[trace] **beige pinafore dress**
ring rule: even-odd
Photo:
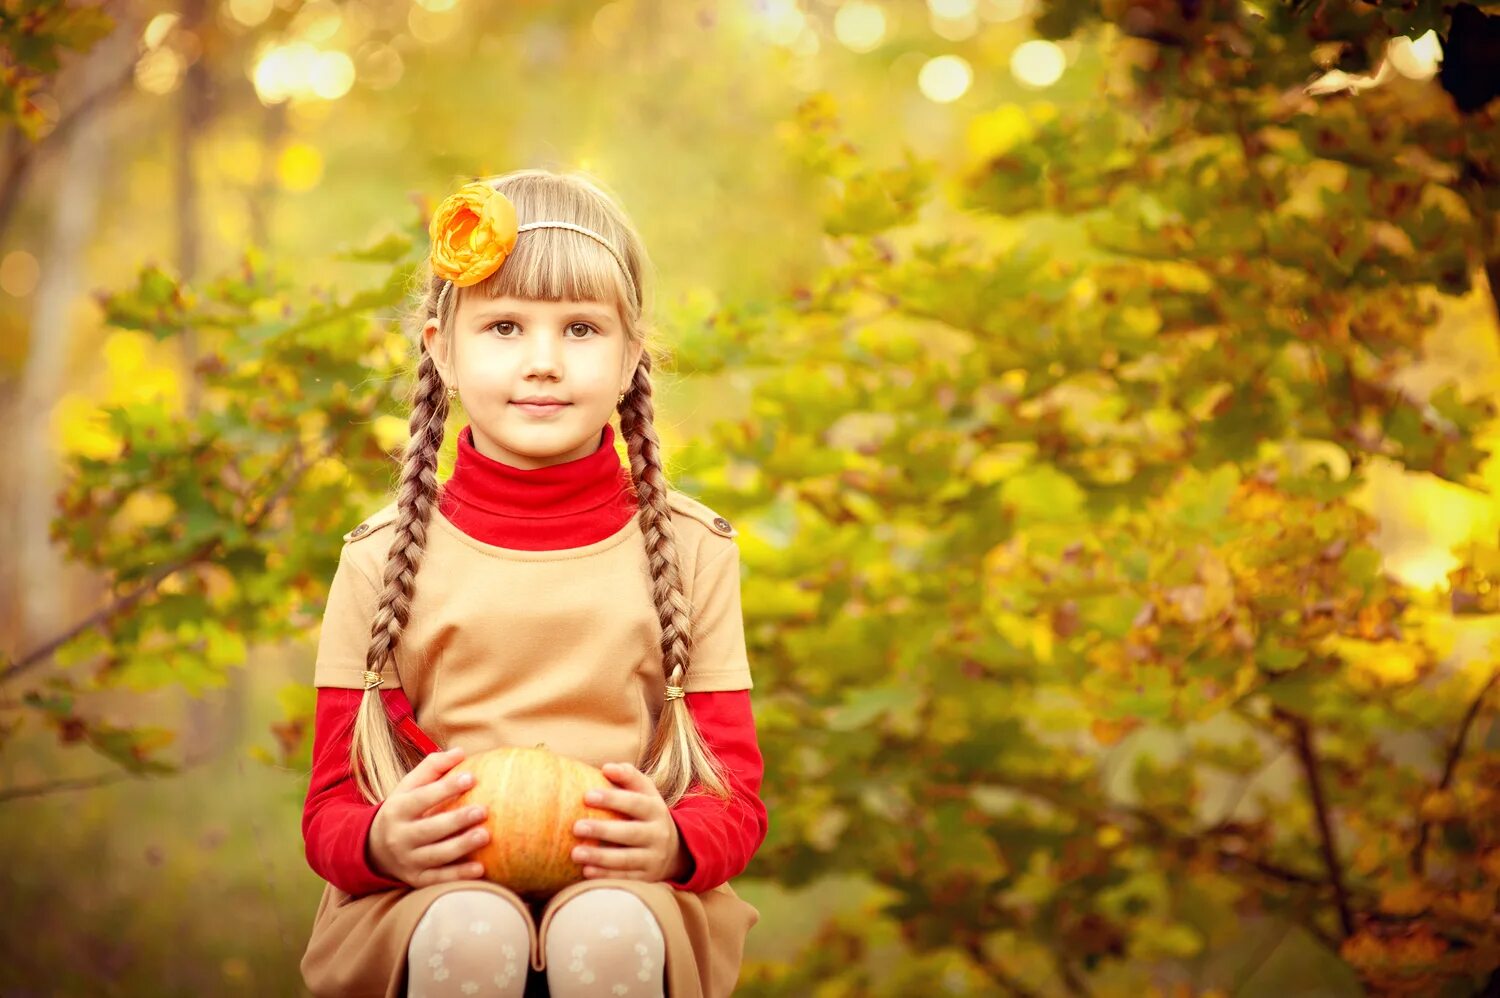
[[[462,745],[468,757],[497,746],[546,746],[597,766],[612,761],[637,762],[664,704],[665,684],[651,581],[638,518],[597,543],[562,550],[528,551],[496,547],[466,535],[434,508],[407,626],[383,688],[399,683],[414,707],[416,723],[443,749]],[[555,910],[581,890],[618,887],[640,897],[661,926],[665,942],[666,994],[672,998],[717,998],[733,993],[747,936],[760,914],[726,883],[699,894],[663,883],[603,877],[580,881],[545,899],[528,900],[495,883],[474,879],[353,896],[326,884],[299,969],[313,995],[400,998],[405,995],[407,948],[414,928],[434,899],[452,890],[483,890],[507,899],[530,927],[531,967],[544,972],[546,933]],[[684,686],[688,692],[752,689],[742,619],[736,531],[710,508],[675,491],[669,496],[682,578],[692,609],[694,655]],[[314,685],[360,689],[376,598],[397,512],[393,503],[347,534],[324,614],[314,671]]]

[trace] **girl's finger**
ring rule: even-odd
[[[605,847],[580,846],[574,849],[572,855],[574,862],[596,866],[611,870],[644,870],[651,861],[651,855],[647,850],[639,848]]]
[[[431,782],[410,791],[409,796],[415,809],[415,817],[427,816],[429,811],[446,801],[468,791],[473,786],[474,778],[473,773],[467,770],[454,770],[450,769],[439,778]]]
[[[460,746],[445,751],[428,754],[398,782],[394,790],[401,791],[411,790],[430,783],[438,779],[464,759],[464,751]]]
[[[664,804],[660,791],[652,780],[631,763],[608,763],[604,768],[604,772],[622,788],[638,795],[649,802],[660,802]]]
[[[574,834],[582,838],[590,838],[623,845],[641,846],[649,842],[649,829],[640,821],[590,820],[575,822]]]
[[[451,864],[427,869],[418,874],[416,886],[423,886],[455,880],[472,879],[481,879],[483,875],[483,867],[479,864],[466,861],[462,861]]]
[[[584,803],[589,806],[605,808],[635,818],[649,818],[651,814],[650,799],[641,794],[621,789],[590,791],[584,798]],[[598,794],[598,800],[590,800],[590,794]]]
[[[649,879],[643,871],[631,870],[626,871],[612,870],[591,866],[586,866],[583,872],[584,879],[595,879],[604,878],[640,880],[645,881]]]
[[[640,790],[645,777],[632,765],[628,763],[608,763],[602,768],[605,775],[613,780],[618,784],[631,790]]]
[[[474,861],[464,859],[489,841],[488,829],[483,827],[466,830],[435,842],[417,848],[412,851],[412,860],[422,867],[440,867],[446,864],[462,865],[466,862]]]
[[[414,841],[423,844],[439,841],[449,835],[458,834],[468,827],[477,825],[485,819],[487,808],[480,806],[454,809],[414,820],[411,829]]]

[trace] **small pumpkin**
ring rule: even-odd
[[[487,808],[488,841],[462,858],[483,865],[483,877],[523,895],[545,896],[583,879],[583,867],[572,859],[573,849],[581,844],[594,845],[598,840],[574,835],[575,822],[585,819],[621,819],[627,817],[611,809],[585,804],[586,791],[615,787],[598,767],[539,746],[534,748],[498,747],[471,755],[453,767],[453,771],[472,773],[475,783],[467,790],[429,809],[424,817],[476,805]]]

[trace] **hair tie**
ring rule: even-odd
[[[680,699],[684,697],[685,692],[683,687],[674,686],[669,684],[666,688],[666,693],[665,700],[669,702],[675,699]]]
[[[384,680],[380,673],[366,669],[363,674],[365,684],[363,689],[368,690],[377,687],[383,684]]]
[[[449,286],[466,287],[476,284],[493,274],[513,251],[520,232],[542,228],[565,228],[588,236],[606,248],[617,261],[633,295],[637,293],[634,280],[624,258],[611,242],[598,232],[572,222],[559,220],[540,220],[518,225],[515,207],[508,197],[484,181],[472,181],[447,197],[433,214],[429,224],[431,247],[430,257],[433,274],[448,282],[440,291],[436,308],[440,316]]]

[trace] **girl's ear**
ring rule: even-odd
[[[452,384],[450,373],[448,352],[449,338],[439,336],[439,327],[437,318],[431,318],[426,321],[422,330],[422,338],[428,353],[432,356],[434,363],[445,383]]]
[[[646,343],[642,339],[632,347],[628,356],[628,365],[625,372],[626,378],[625,385],[627,389],[634,383],[634,373],[637,369]]]

